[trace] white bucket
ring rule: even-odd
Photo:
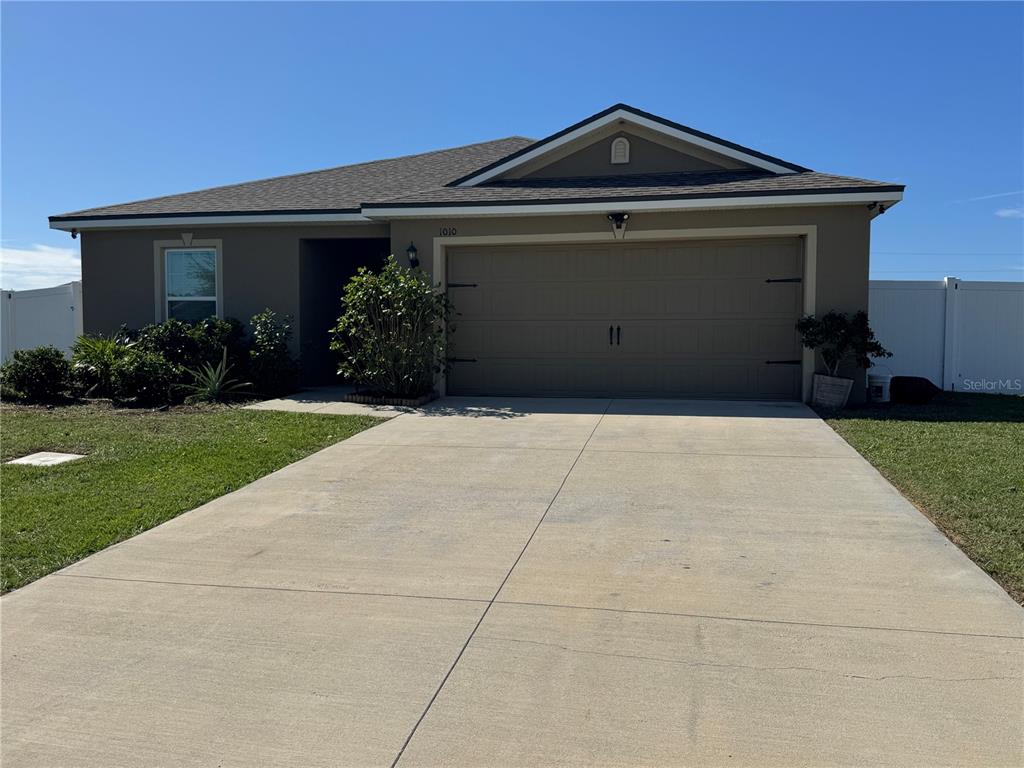
[[[868,399],[872,402],[882,403],[886,403],[890,402],[890,389],[892,374],[891,373],[868,373],[867,378]]]

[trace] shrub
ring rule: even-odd
[[[232,368],[228,363],[228,349],[224,346],[220,363],[215,367],[206,362],[198,369],[188,371],[194,380],[184,388],[192,392],[185,401],[190,402],[225,402],[232,397],[242,394],[242,391],[252,386],[249,382],[242,382],[237,379],[227,378]]]
[[[244,324],[233,318],[222,319],[210,317],[193,324],[193,334],[200,352],[200,361],[192,363],[189,367],[195,367],[202,362],[215,366],[226,352],[228,364],[237,368],[247,365],[248,345]]]
[[[430,391],[433,386],[435,374],[441,371],[445,362],[446,343],[451,306],[445,294],[434,290],[426,274],[421,269],[410,269],[399,265],[392,255],[378,274],[362,267],[347,285],[342,300],[343,312],[332,332],[331,349],[340,354],[339,372],[354,381],[357,385],[383,395],[399,397],[417,397]]]
[[[175,383],[178,373],[177,369],[161,355],[135,347],[126,352],[112,367],[112,381],[113,395],[118,399],[125,402],[132,402],[138,405],[162,405],[171,401],[171,388]]]
[[[13,397],[31,402],[44,403],[52,403],[65,399],[73,383],[71,365],[62,352],[52,346],[43,346],[32,349],[15,351],[10,361],[0,367],[0,380],[5,396]]]
[[[796,324],[797,331],[801,334],[803,347],[820,351],[828,375],[837,376],[840,365],[849,360],[859,367],[865,369],[871,366],[871,358],[893,356],[877,340],[869,325],[867,312],[859,311],[852,316],[832,310],[819,318],[812,315],[803,316]]]
[[[248,372],[258,393],[267,396],[277,396],[293,392],[298,386],[298,365],[291,353],[289,347],[292,331],[288,317],[278,319],[277,314],[268,308],[262,312],[252,317],[250,325],[252,337],[250,350]]]
[[[101,336],[82,336],[78,337],[73,347],[71,360],[74,377],[79,388],[86,396],[103,397],[112,397],[114,393],[113,380],[113,367],[134,344],[123,335],[107,337]]]

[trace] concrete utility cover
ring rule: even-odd
[[[84,455],[78,454],[54,452],[38,452],[20,458],[9,461],[8,464],[15,464],[39,466],[51,466],[84,458]]]

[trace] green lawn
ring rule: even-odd
[[[121,540],[126,539],[379,422],[376,418],[241,410],[222,407],[182,408],[161,412],[121,409],[89,404],[48,409],[10,406],[0,408],[0,453],[3,461],[41,450],[87,453],[87,458],[50,468],[0,464],[0,590],[12,590]]]
[[[929,405],[866,406],[827,416],[828,423],[866,458],[945,533],[958,546],[1007,590],[1019,602],[1024,603],[1024,398],[978,394],[942,393]]]

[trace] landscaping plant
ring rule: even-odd
[[[35,403],[55,403],[66,399],[69,391],[73,385],[72,368],[70,363],[61,351],[52,346],[43,346],[32,349],[14,351],[11,359],[0,368],[0,384],[4,397],[23,400]]]
[[[370,393],[390,397],[415,398],[432,391],[435,376],[444,367],[451,305],[445,294],[434,289],[423,270],[403,267],[391,256],[378,274],[364,267],[347,284],[342,300],[343,312],[332,332],[331,349],[339,354],[339,373]]]
[[[221,356],[222,349],[227,348],[231,363],[244,362],[244,329],[241,323],[233,319],[222,320],[213,316],[194,323],[188,323],[175,319],[169,319],[159,323],[147,325],[137,332],[137,343],[141,350],[162,355],[165,359],[183,373],[185,369],[194,368],[204,363],[216,364]]]
[[[298,385],[298,363],[290,352],[291,326],[288,317],[280,318],[269,308],[251,318],[251,346],[249,352],[248,371],[256,391],[265,396],[277,396],[294,392]]]
[[[165,405],[172,401],[172,388],[178,379],[178,369],[159,354],[133,346],[112,367],[112,379],[113,397],[123,402],[142,406]]]
[[[186,398],[186,402],[225,402],[231,398],[243,394],[243,390],[250,388],[251,383],[228,377],[232,367],[228,362],[228,351],[226,345],[223,349],[221,359],[216,367],[204,362],[198,369],[188,371],[194,380],[184,387],[192,393]]]
[[[102,398],[112,397],[114,393],[113,376],[114,366],[135,343],[121,335],[111,336],[89,336],[83,335],[77,339],[72,349],[72,367],[75,379],[80,391],[86,396]]]
[[[865,369],[870,367],[872,358],[884,358],[893,356],[877,340],[869,325],[867,312],[859,311],[851,315],[832,310],[819,318],[812,315],[803,316],[796,324],[797,331],[801,334],[803,347],[819,351],[829,376],[836,377],[841,365],[852,361],[857,367]]]

